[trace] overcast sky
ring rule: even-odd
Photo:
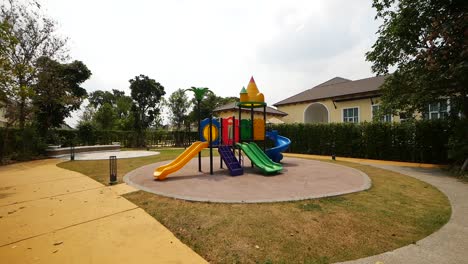
[[[375,12],[371,6],[371,0],[336,1],[332,0],[280,1],[214,1],[196,0],[149,1],[135,0],[131,1],[91,0],[72,1],[54,0],[42,0],[44,12],[59,22],[59,32],[70,39],[69,45],[72,58],[83,61],[92,72],[92,76],[83,86],[89,91],[119,89],[129,94],[129,79],[142,73],[160,82],[165,88],[168,97],[177,88],[208,87],[220,96],[237,96],[242,86],[246,86],[252,74],[260,91],[264,93],[266,100],[269,105],[337,76],[352,79],[359,79],[372,76],[369,63],[365,61],[365,55],[375,40],[378,22],[374,21]],[[73,126],[76,122],[76,116],[66,121]]]

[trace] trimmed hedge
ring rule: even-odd
[[[0,128],[0,163],[9,160],[29,160],[44,155],[47,145],[60,145],[65,148],[72,144],[76,146],[83,145],[106,145],[115,142],[120,142],[122,147],[137,147],[139,142],[143,142],[147,146],[159,146],[184,147],[199,139],[196,132],[173,131],[172,132],[164,131],[148,131],[139,136],[137,132],[131,131],[100,131],[91,126],[85,127],[79,130],[51,130],[46,139],[41,137],[33,127],[28,127],[23,130],[12,128]]]
[[[34,128],[30,127],[25,127],[24,130],[0,128],[0,165],[5,160],[9,160],[9,159],[21,161],[30,160],[34,158],[45,154],[46,143],[38,134]]]
[[[296,153],[326,155],[333,155],[349,157],[375,159],[429,163],[446,163],[450,160],[448,154],[448,144],[454,133],[450,122],[446,120],[423,120],[414,122],[396,123],[365,122],[357,124],[347,123],[317,124],[284,124],[273,126],[280,134],[291,139],[292,143],[289,151]]]
[[[138,141],[144,141],[146,146],[167,146],[178,147],[185,146],[197,140],[197,132],[173,131],[147,131],[140,135],[134,131],[111,131],[89,130],[84,131],[82,130],[59,130],[56,132],[60,135],[61,141],[61,145],[67,146],[72,142],[76,145],[101,145],[110,144],[113,142],[120,142],[122,147],[138,147]]]
[[[467,119],[463,120],[428,120],[400,123],[381,123],[377,122],[356,124],[344,123],[320,124],[285,124],[272,126],[282,135],[290,138],[292,142],[289,151],[296,153],[327,155],[334,155],[348,157],[444,164],[453,161],[463,161],[468,154],[468,141],[466,137]],[[182,132],[148,131],[141,135],[133,131],[98,131],[92,126],[83,127],[79,130],[56,130],[49,134],[47,139],[41,138],[31,126],[23,130],[0,128],[0,161],[11,159],[16,160],[26,160],[43,155],[47,144],[61,145],[65,147],[71,144],[80,145],[110,144],[114,142],[120,142],[123,147],[137,147],[141,141],[148,146],[186,146],[197,140],[198,136],[196,132]]]

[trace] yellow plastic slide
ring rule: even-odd
[[[175,159],[170,163],[162,166],[156,169],[154,173],[154,177],[158,180],[163,180],[170,174],[182,168],[186,164],[203,149],[208,147],[209,143],[207,142],[202,142],[198,141],[195,142]]]

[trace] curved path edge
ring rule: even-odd
[[[452,214],[450,219],[442,228],[430,235],[410,245],[377,255],[339,263],[348,264],[371,264],[380,263],[384,264],[409,263],[415,264],[432,263],[458,264],[468,262],[468,184],[461,182],[455,178],[449,176],[444,171],[434,168],[423,168],[405,167],[390,165],[380,165],[363,160],[357,163],[359,163],[397,172],[426,182],[434,186],[446,195],[450,202],[452,209]]]

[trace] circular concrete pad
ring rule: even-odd
[[[98,151],[96,152],[90,152],[76,153],[75,156],[75,160],[100,160],[109,159],[109,156],[116,156],[118,160],[119,159],[130,158],[143,157],[161,154],[159,152],[149,151]],[[63,159],[69,159],[71,155],[67,154],[60,157]]]
[[[249,203],[272,202],[300,200],[338,195],[366,190],[371,187],[371,179],[364,173],[350,167],[312,160],[285,157],[282,163],[284,168],[282,172],[276,175],[265,176],[256,168],[251,168],[249,159],[245,158],[247,167],[244,168],[244,175],[232,177],[224,164],[224,169],[219,168],[219,157],[214,157],[214,175],[209,175],[209,158],[202,158],[202,173],[198,172],[198,159],[194,158],[188,164],[178,171],[170,175],[163,181],[154,180],[153,173],[157,167],[167,164],[168,161],[147,165],[134,170],[124,176],[124,181],[130,185],[139,189],[164,196],[193,201],[205,201],[227,203]]]

